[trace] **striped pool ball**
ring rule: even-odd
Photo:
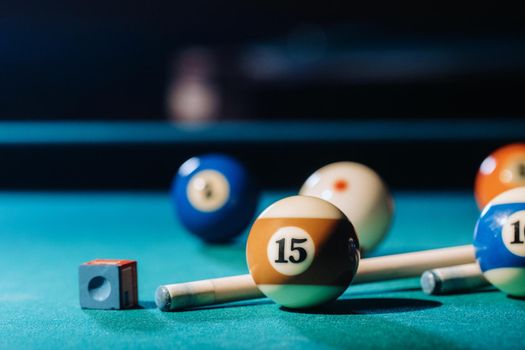
[[[247,243],[247,262],[252,276],[260,291],[277,303],[290,308],[305,308],[317,306],[334,300],[346,290],[357,270],[359,258],[359,243],[352,224],[342,212],[332,204],[319,198],[306,196],[292,196],[276,202],[267,208],[257,219],[253,225]]]
[[[475,195],[478,206],[481,210],[492,199],[499,194],[510,189],[518,187],[525,186],[525,143],[517,143],[504,146],[498,149],[488,156],[482,163],[477,174],[475,181]]]
[[[243,232],[253,218],[255,214],[259,192],[255,183],[243,165],[234,158],[220,154],[210,154],[188,159],[179,169],[174,179],[171,194],[172,200],[181,223],[192,233],[209,242],[223,242],[231,239]]]
[[[525,187],[519,187],[502,193],[489,202],[481,214],[476,226],[474,236],[474,244],[478,262],[484,275],[491,284],[508,294],[516,296],[525,296]]]
[[[355,227],[359,240],[361,249],[365,252],[372,250],[383,240],[391,224],[393,213],[393,200],[385,183],[375,171],[365,165],[354,162],[337,162],[325,166],[319,169],[308,178],[302,187],[299,194],[317,197],[326,200],[335,205],[345,213]]]

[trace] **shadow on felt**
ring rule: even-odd
[[[387,293],[410,292],[416,292],[421,291],[421,286],[416,286],[418,287],[409,287],[387,288],[378,288],[374,290],[354,291],[353,289],[344,293],[343,296],[354,297],[362,295],[366,295],[383,294]],[[340,299],[343,300],[347,300],[345,299]]]
[[[306,309],[290,309],[285,307],[281,307],[282,310],[293,313],[314,314],[337,315],[364,314],[380,314],[401,313],[419,311],[438,307],[443,304],[439,302],[430,300],[405,298],[356,298],[354,299],[339,299],[327,305],[318,308]]]
[[[224,309],[255,306],[263,305],[274,304],[271,300],[267,299],[258,299],[258,300],[242,302],[235,302],[220,304],[203,306],[184,309],[173,311],[169,311],[166,313],[172,313],[189,312],[207,310]]]
[[[134,309],[156,309],[157,307],[155,302],[153,301],[140,301],[138,306]]]

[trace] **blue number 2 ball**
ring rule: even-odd
[[[478,262],[483,273],[489,282],[507,294],[521,297],[525,296],[525,187],[520,187],[502,193],[489,202],[481,214],[475,229],[474,240],[474,245]]]
[[[171,194],[176,211],[181,222],[189,231],[208,242],[224,242],[230,240],[241,233],[249,224],[255,213],[259,194],[255,184],[245,168],[238,161],[231,157],[219,154],[210,154],[192,158],[183,163],[174,178]]]

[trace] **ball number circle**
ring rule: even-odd
[[[525,210],[521,210],[510,215],[505,221],[502,227],[502,235],[501,235],[503,242],[508,250],[512,253],[521,257],[525,257]]]
[[[315,246],[312,237],[303,229],[298,227],[288,226],[279,229],[274,233],[268,242],[267,251],[268,259],[271,265],[275,270],[284,275],[291,276],[298,275],[306,271],[313,261],[315,254]]]
[[[205,212],[209,212],[221,209],[228,200],[230,193],[230,184],[223,174],[215,170],[202,170],[194,175],[188,183],[186,193],[191,205],[196,209]]]

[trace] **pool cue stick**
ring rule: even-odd
[[[385,256],[363,259],[360,263],[357,273],[352,283],[365,283],[418,276],[427,269],[451,266],[475,262],[475,255],[473,245],[460,246],[429,250]]]
[[[423,291],[427,294],[439,295],[444,294],[450,294],[465,291],[469,291],[489,286],[490,284],[484,277],[478,264],[475,263],[439,268],[426,271],[421,275],[420,283]]]
[[[429,250],[363,259],[359,264],[357,273],[352,282],[356,284],[411,277],[417,276],[429,269],[463,264],[475,262],[474,249],[472,245]],[[158,287],[155,298],[158,308],[164,311],[173,311],[188,308],[264,297],[249,274],[183,283],[164,285]]]

